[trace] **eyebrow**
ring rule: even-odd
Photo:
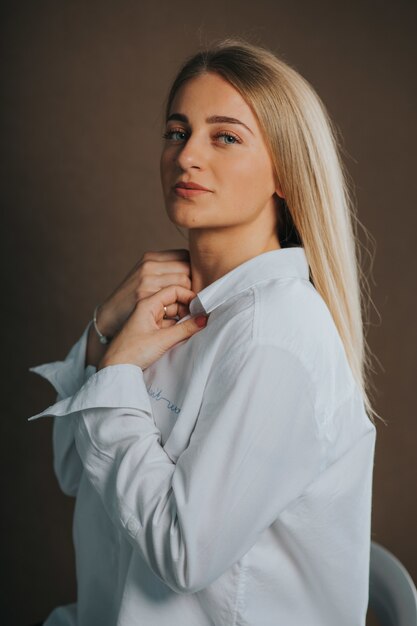
[[[252,134],[254,133],[248,126],[239,120],[235,118],[226,116],[217,115],[213,115],[205,119],[206,123],[212,124],[221,123],[238,124],[243,126]],[[179,113],[173,113],[168,117],[166,121],[174,120],[183,122],[188,124],[189,122],[188,118],[186,115]]]

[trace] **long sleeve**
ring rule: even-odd
[[[242,557],[288,505],[297,498],[321,471],[322,444],[316,430],[315,413],[315,391],[308,373],[295,355],[285,349],[270,345],[254,345],[242,356],[238,350],[228,356],[218,368],[210,373],[196,424],[188,446],[174,464],[161,445],[161,435],[155,424],[141,368],[129,364],[109,366],[95,373],[73,397],[62,401],[30,419],[45,415],[76,416],[75,437],[77,448],[89,478],[99,494],[111,518],[160,579],[177,593],[191,593],[206,587]]]
[[[57,401],[70,397],[78,391],[89,377],[96,372],[96,368],[91,365],[85,367],[85,359],[88,334],[92,321],[90,321],[77,341],[72,347],[63,361],[52,362],[29,368],[29,371],[36,373],[48,380],[53,386],[57,392]],[[83,466],[75,445],[74,434],[74,420],[54,417],[52,441],[53,447],[53,461],[54,471],[61,489],[66,495],[75,496],[77,492],[80,479],[83,470]]]

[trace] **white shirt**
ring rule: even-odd
[[[30,368],[50,381],[58,392],[57,403],[31,418],[55,415],[53,434],[54,469],[63,492],[76,497],[73,532],[78,590],[77,603],[53,610],[44,626],[364,626],[368,600],[372,476],[376,430],[365,412],[363,400],[349,368],[343,345],[326,304],[309,280],[309,266],[302,246],[269,251],[246,261],[199,292],[190,305],[191,316],[201,311],[210,314],[206,328],[175,346],[144,371],[132,363],[109,366],[97,372],[95,366],[84,367],[88,326],[65,360]]]

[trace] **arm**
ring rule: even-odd
[[[246,553],[289,503],[299,496],[321,470],[321,444],[315,429],[314,393],[308,373],[296,357],[284,349],[264,345],[252,347],[244,357],[236,350],[213,371],[208,380],[199,416],[188,446],[175,465],[160,445],[160,433],[153,420],[149,399],[140,367],[128,364],[109,366],[98,371],[73,398],[61,402],[32,418],[50,414],[66,416],[78,411],[75,434],[76,444],[87,474],[100,496],[110,516],[160,579],[177,593],[191,593],[208,586]]]
[[[76,393],[90,376],[95,373],[96,367],[92,365],[86,366],[86,355],[89,332],[92,322],[89,322],[78,341],[72,346],[64,361],[58,361],[29,368],[29,370],[47,379],[54,387],[57,392],[57,402],[69,397]],[[83,467],[75,445],[74,436],[74,420],[54,417],[52,441],[53,445],[53,457],[54,471],[61,489],[66,495],[72,496],[76,495]]]
[[[174,276],[177,282],[191,287],[189,256],[187,249],[146,252],[121,283],[107,299],[100,308],[99,328],[103,334],[113,337],[122,327],[131,314],[137,302],[151,294],[158,292],[165,286],[171,284]],[[90,321],[81,337],[71,350],[64,361],[59,361],[30,368],[30,370],[48,379],[58,392],[57,402],[74,395],[88,378],[96,372],[98,364],[107,350],[107,346],[100,343]],[[74,425],[72,419],[54,419],[53,435],[54,469],[61,488],[67,495],[76,495],[82,471],[82,466],[74,442]],[[187,313],[180,304],[173,312],[183,314]]]

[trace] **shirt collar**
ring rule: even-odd
[[[189,308],[191,316],[209,313],[232,297],[256,284],[270,279],[281,278],[300,278],[309,281],[309,267],[303,246],[296,247],[282,248],[266,252],[256,256],[239,265],[200,291],[190,303]]]

